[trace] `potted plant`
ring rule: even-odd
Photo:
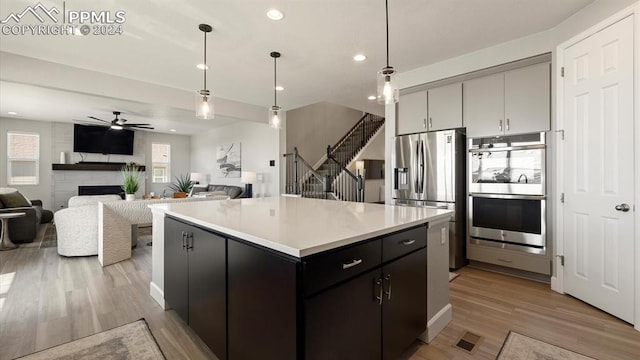
[[[189,193],[195,182],[190,179],[190,174],[187,173],[186,175],[182,175],[182,174],[178,177],[176,177],[176,181],[170,185],[170,189],[174,190],[173,198],[186,198],[187,194]]]
[[[125,198],[128,202],[135,199],[135,194],[139,188],[139,176],[140,172],[138,167],[135,165],[125,165],[122,169],[123,183],[121,187],[125,193]]]

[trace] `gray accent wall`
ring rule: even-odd
[[[353,109],[339,105],[326,102],[318,103],[287,111],[286,132],[286,149],[288,153],[293,152],[295,146],[297,147],[301,156],[312,166],[326,154],[327,145],[333,145],[353,127],[363,115],[362,111]]]

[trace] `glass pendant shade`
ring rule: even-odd
[[[270,107],[268,116],[269,124],[270,127],[276,129],[280,129],[282,125],[282,121],[281,114],[282,108],[279,106],[273,105],[275,106]]]
[[[202,119],[214,119],[214,111],[213,96],[211,95],[209,90],[201,90],[196,92],[196,117]]]
[[[388,66],[383,68],[378,72],[377,79],[377,102],[380,104],[392,104],[398,102],[399,94],[397,86],[395,79],[396,72],[393,67]]]

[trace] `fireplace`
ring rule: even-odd
[[[94,185],[90,186],[78,186],[78,195],[82,196],[87,195],[103,195],[114,194],[118,195],[123,199],[125,198],[125,194],[120,185]]]

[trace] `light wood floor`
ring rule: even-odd
[[[55,248],[38,249],[32,247],[0,252],[0,359],[10,359],[131,322],[143,317],[147,320],[152,332],[168,359],[213,359],[213,355],[172,311],[163,311],[148,294],[151,268],[151,249],[141,240],[131,259],[105,268],[100,267],[96,257],[66,258],[58,256]],[[451,299],[454,315],[453,322],[429,345],[416,343],[406,357],[414,360],[437,359],[494,359],[510,329],[511,330],[600,359],[640,359],[640,334],[629,325],[568,296],[561,295],[551,291],[548,285],[465,267],[451,284]],[[467,330],[484,337],[474,356],[452,347],[454,343]]]

